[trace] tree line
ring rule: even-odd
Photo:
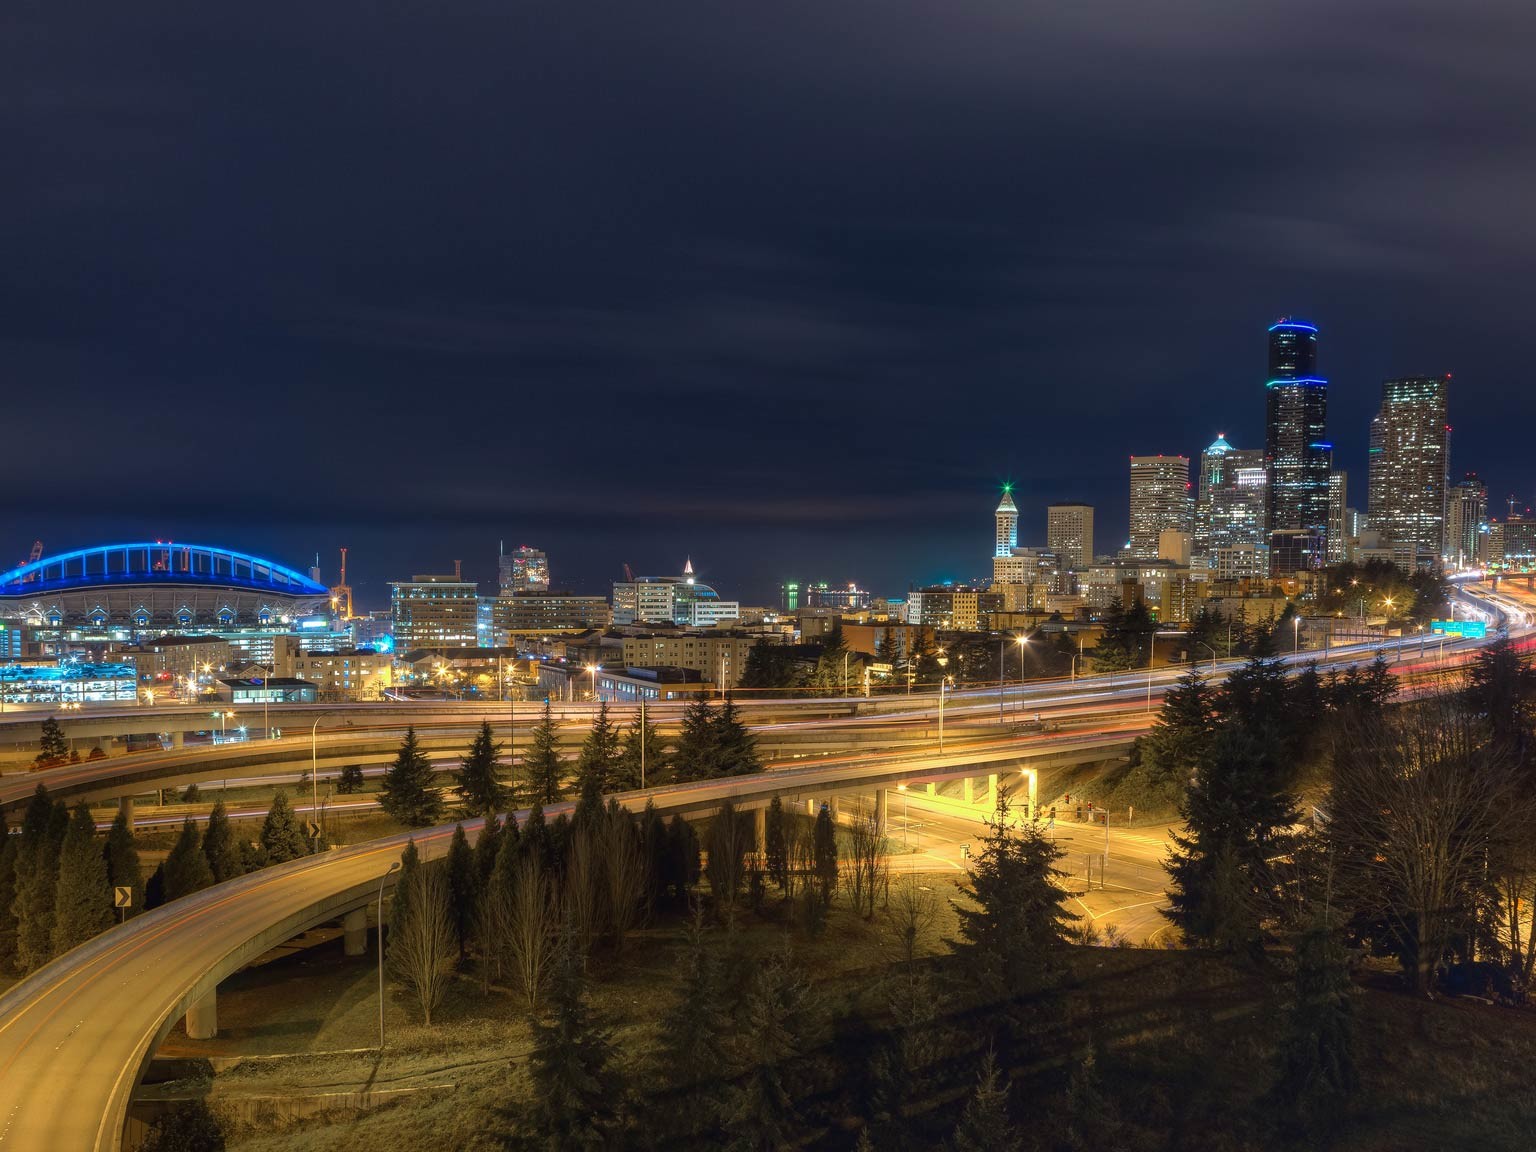
[[[0,972],[23,977],[114,924],[114,887],[130,888],[131,904],[121,915],[129,917],[261,867],[304,856],[314,850],[283,792],[277,792],[255,842],[237,838],[222,800],[215,804],[203,829],[189,816],[165,859],[145,881],[131,824],[120,810],[104,839],[98,836],[94,818],[84,801],[70,807],[39,784],[22,816],[18,833],[12,834],[0,812]]]

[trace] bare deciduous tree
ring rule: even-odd
[[[1416,992],[1432,995],[1436,970],[1456,931],[1466,925],[1473,891],[1485,881],[1487,864],[1524,824],[1524,810],[1506,758],[1491,747],[1463,706],[1453,699],[1421,702],[1346,732],[1336,753],[1336,777],[1327,834],[1336,852],[1340,892],[1357,910],[1384,920],[1393,929]]]
[[[849,833],[849,862],[847,879],[854,909],[866,919],[873,919],[878,901],[889,889],[889,874],[886,839],[876,813],[871,810],[858,813],[851,822]]]
[[[602,849],[591,821],[585,821],[576,828],[571,838],[567,852],[564,880],[561,889],[564,922],[571,937],[569,945],[574,948],[583,966],[592,941],[602,932],[605,900]]]
[[[727,923],[733,923],[744,874],[744,858],[751,845],[752,836],[742,816],[731,802],[725,801],[710,823],[707,836],[707,857],[705,871],[715,902],[717,911]]]
[[[457,952],[456,936],[450,910],[449,886],[444,868],[438,863],[420,869],[410,881],[413,887],[404,921],[389,942],[391,966],[397,978],[416,999],[422,1011],[424,1023],[430,1028],[433,1010],[439,1005],[448,986]]]
[[[539,997],[547,981],[556,946],[556,900],[537,856],[530,854],[517,863],[516,878],[507,902],[505,948],[509,966],[526,998],[529,1011],[536,1011]]]

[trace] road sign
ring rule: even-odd
[[[315,822],[310,822],[306,824],[306,830],[308,835],[311,839],[318,838],[320,831],[320,827]]]
[[[128,886],[115,886],[113,890],[114,894],[114,909],[124,909],[132,907],[132,888]]]

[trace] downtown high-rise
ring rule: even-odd
[[[1313,324],[1286,318],[1269,327],[1265,463],[1268,476],[1268,531],[1316,535],[1315,546],[1304,551],[1321,563],[1328,525],[1332,446],[1326,436],[1327,380],[1317,374],[1317,328]]]
[[[1085,572],[1094,564],[1094,510],[1092,506],[1078,503],[1049,504],[1047,511],[1047,550],[1057,556],[1062,567],[1070,571]]]
[[[1380,532],[1407,554],[1412,553],[1415,565],[1438,562],[1445,552],[1448,450],[1447,397],[1449,377],[1415,377],[1384,381],[1380,409],[1371,423],[1368,484],[1368,510],[1371,528]]]
[[[1488,490],[1475,473],[1469,473],[1449,491],[1447,503],[1447,526],[1444,556],[1446,564],[1453,569],[1483,566],[1487,559],[1488,508]]]
[[[1157,559],[1160,555],[1160,538],[1163,531],[1191,532],[1192,510],[1188,457],[1172,455],[1130,457],[1130,522],[1129,547],[1132,556],[1139,559]]]

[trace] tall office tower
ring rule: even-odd
[[[1013,548],[1017,546],[1017,526],[1019,513],[1011,494],[1011,485],[1004,484],[1001,499],[995,513],[995,546],[994,557],[1006,557],[1011,555]]]
[[[1325,553],[1328,565],[1342,564],[1347,557],[1347,543],[1349,536],[1346,524],[1346,514],[1348,499],[1348,480],[1346,471],[1332,471],[1329,480],[1329,510]]]
[[[1196,511],[1193,555],[1210,559],[1217,549],[1243,544],[1257,545],[1265,542],[1266,480],[1262,450],[1237,450],[1222,436],[1202,453],[1200,489]]]
[[[1051,504],[1047,510],[1047,551],[1057,556],[1063,568],[1084,573],[1094,565],[1094,508],[1085,504]]]
[[[1486,534],[1484,530],[1488,516],[1487,489],[1474,472],[1470,472],[1450,490],[1447,505],[1447,524],[1445,558],[1447,565],[1455,569],[1477,567],[1486,563]]]
[[[1225,486],[1227,474],[1227,457],[1234,450],[1223,434],[1219,434],[1215,442],[1202,452],[1193,537],[1194,554],[1198,556],[1209,556],[1211,552],[1211,539],[1214,519],[1213,498],[1217,490]]]
[[[503,551],[499,557],[500,590],[502,595],[531,591],[548,592],[550,585],[550,577],[548,557],[543,551],[523,544],[510,553]]]
[[[1192,516],[1188,457],[1157,455],[1153,456],[1134,456],[1130,458],[1130,547],[1132,556],[1139,559],[1158,559],[1160,534],[1167,529],[1190,532]]]
[[[1449,377],[1419,377],[1384,381],[1380,409],[1371,426],[1368,485],[1368,507],[1371,526],[1396,544],[1412,547],[1416,558],[1430,556],[1438,563],[1445,545],[1448,449],[1447,396]]]
[[[1269,328],[1265,466],[1268,471],[1267,524],[1268,531],[1302,529],[1321,535],[1326,534],[1332,449],[1326,438],[1327,381],[1316,374],[1317,327],[1308,323],[1284,318]]]

